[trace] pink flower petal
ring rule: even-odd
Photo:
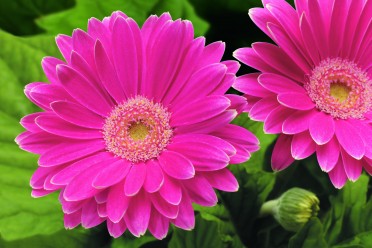
[[[131,203],[131,197],[127,197],[124,192],[124,183],[119,183],[109,188],[109,191],[106,205],[107,211],[107,215],[108,219],[115,223],[117,223],[122,219]]]
[[[230,105],[230,100],[223,96],[209,96],[202,99],[188,104],[172,113],[171,122],[171,126],[177,126],[188,125],[204,121],[216,116],[224,112]]]
[[[95,140],[79,140],[79,142],[75,142],[63,143],[53,146],[49,149],[44,152],[40,157],[38,162],[40,166],[46,167],[58,165],[72,161],[78,159],[105,149],[105,143],[100,139]]]
[[[121,85],[113,65],[106,53],[105,49],[102,44],[98,39],[95,45],[95,60],[97,71],[102,84],[108,92],[115,100],[118,103],[120,103],[126,99],[126,95],[124,90]]]
[[[310,121],[317,112],[318,111],[312,110],[308,111],[298,111],[289,116],[283,123],[282,128],[283,133],[286,134],[293,134],[300,133],[304,131],[308,130]]]
[[[118,158],[117,160],[110,164],[106,166],[103,170],[99,172],[92,183],[93,187],[100,189],[109,187],[119,182],[126,177],[131,167],[130,163],[122,159]]]
[[[288,117],[294,113],[294,110],[283,107],[279,105],[279,106],[271,111],[267,116],[264,122],[264,129],[265,133],[272,134],[282,133],[282,127],[283,123]]]
[[[145,180],[143,186],[147,193],[152,193],[156,192],[160,189],[164,182],[164,176],[161,168],[158,162],[153,160],[151,160],[146,163],[146,169],[147,171]]]
[[[341,150],[341,155],[344,169],[348,179],[354,182],[359,178],[362,172],[362,168],[363,168],[361,160],[357,160],[349,155],[343,150]]]
[[[334,137],[327,143],[323,145],[317,146],[316,149],[317,158],[320,166],[323,171],[328,172],[332,170],[338,161],[339,160],[340,148],[336,138]]]
[[[216,171],[214,171],[203,173],[203,175],[207,180],[213,188],[215,188],[219,190],[230,192],[234,192],[238,191],[239,187],[238,182],[234,175],[227,169],[227,168]]]
[[[341,189],[345,184],[347,180],[347,175],[346,175],[342,160],[341,156],[340,156],[338,161],[334,167],[328,174],[332,183],[336,188]]]
[[[66,229],[72,229],[78,226],[81,222],[81,210],[79,211],[77,211],[71,214],[64,214],[64,225]]]
[[[154,193],[156,194],[151,194],[151,201],[153,205],[160,214],[168,218],[173,219],[177,217],[179,209],[178,205],[173,205],[164,200],[159,194],[160,193]]]
[[[93,165],[111,158],[110,154],[106,152],[101,152],[94,155],[92,155],[77,161],[76,162],[71,164],[58,172],[51,180],[52,183],[58,185],[67,185],[73,178]]]
[[[140,163],[136,164],[132,164],[132,165],[128,174],[125,181],[124,190],[126,196],[133,196],[137,194],[140,190],[142,187],[146,177],[146,165],[143,163]]]
[[[341,145],[349,155],[359,160],[360,159],[364,156],[365,152],[365,145],[360,135],[358,130],[354,127],[347,121],[343,120],[337,120],[336,122],[335,120],[336,129],[335,133],[338,140]]]
[[[183,198],[179,205],[179,211],[178,215],[176,219],[171,221],[173,224],[178,227],[187,230],[191,230],[194,228],[195,224],[195,214],[192,206],[190,197],[185,193],[187,192],[183,192]]]
[[[164,175],[164,182],[162,186],[159,191],[160,195],[168,202],[171,204],[175,205],[179,205],[180,202],[182,198],[182,191],[181,187],[178,182],[174,181],[173,179],[166,175]]]
[[[118,16],[114,22],[112,34],[112,45],[113,53],[115,53],[119,56],[113,56],[114,63],[117,74],[122,86],[122,88],[126,93],[127,96],[133,96],[137,95],[140,73],[139,66],[140,68],[140,57],[141,51],[137,51],[137,43],[141,44],[142,40],[137,40],[134,32],[136,31],[131,29],[134,28],[129,24],[129,20]]]
[[[256,73],[251,73],[253,74],[249,74],[241,76],[237,78],[233,85],[234,88],[239,91],[249,95],[258,97],[262,98],[266,98],[272,94],[269,90],[265,89],[262,85],[258,83],[258,77],[262,74]]]
[[[280,93],[277,98],[279,103],[286,107],[298,110],[309,110],[314,109],[315,105],[312,101],[307,94],[299,93]]]
[[[195,177],[184,182],[184,186],[185,186],[190,197],[192,201],[202,206],[207,206],[211,207],[216,205],[218,200],[216,195],[212,187],[209,183],[204,177],[200,175],[196,175]]]
[[[110,220],[107,220],[107,227],[109,232],[112,237],[117,238],[121,236],[124,233],[127,228],[124,220],[123,220],[118,223],[111,222]]]
[[[279,171],[284,169],[288,167],[294,160],[291,153],[291,149],[292,137],[294,136],[281,134],[278,139],[274,147],[271,160],[273,170],[275,171]]]
[[[334,134],[335,130],[335,124],[332,116],[329,115],[322,112],[318,112],[310,121],[309,126],[310,135],[318,145],[322,145],[328,143],[332,138]]]
[[[176,179],[187,179],[192,178],[195,174],[195,170],[193,164],[186,157],[179,153],[165,150],[161,154],[158,159],[161,166],[166,173],[170,176]]]
[[[151,216],[149,224],[149,230],[153,236],[160,240],[166,237],[169,227],[169,221],[168,219],[164,217],[155,210],[153,209],[151,212]]]
[[[44,115],[36,118],[36,124],[41,128],[47,132],[60,136],[69,138],[82,139],[91,139],[102,138],[102,134],[100,130],[84,128],[70,123],[63,120],[59,117],[55,115]]]
[[[304,94],[306,93],[303,87],[294,81],[286,77],[277,74],[269,73],[262,73],[258,78],[258,82],[266,89],[274,93],[280,94],[285,93],[297,93]]]
[[[57,76],[56,69],[57,65],[61,64],[65,64],[65,62],[59,59],[52,57],[47,56],[42,59],[42,67],[45,74],[49,81],[53,84],[60,84],[59,80]]]
[[[316,148],[316,144],[315,143],[312,139],[309,133],[310,132],[302,132],[304,133],[299,133],[294,135],[292,139],[291,147],[291,151],[292,157],[296,159],[296,160],[300,160],[308,157],[314,153]]]
[[[146,230],[148,227],[150,218],[151,210],[151,205],[149,200],[146,195],[142,192],[141,192],[135,196],[131,199],[131,203],[125,215],[124,214],[124,219],[127,226],[130,231],[134,236],[138,237],[145,234]]]
[[[72,39],[71,37],[66,35],[61,34],[56,37],[56,41],[57,45],[65,60],[68,62],[70,61],[70,56],[72,49]]]
[[[253,105],[249,112],[249,116],[252,120],[259,121],[264,121],[270,113],[271,112],[276,108],[280,106],[277,100],[276,96],[272,96],[265,98],[261,99],[255,103]]]
[[[181,154],[186,157],[188,163],[185,164],[188,166],[183,166],[180,168],[177,164],[170,162],[169,166],[174,164],[174,167],[171,167],[172,171],[169,173],[167,171],[168,168],[164,168],[168,175],[173,176],[170,173],[181,173],[187,175],[179,179],[185,179],[192,178],[195,174],[195,170],[204,170],[208,171],[213,170],[218,170],[227,166],[229,162],[229,156],[220,149],[214,145],[201,142],[191,141],[184,142],[174,143],[167,146],[170,151],[174,151],[178,154]],[[173,161],[172,157],[169,161]],[[163,155],[160,156],[163,157]],[[185,172],[182,171],[185,170]]]
[[[107,100],[99,91],[78,72],[70,67],[63,65],[57,65],[57,74],[59,79],[61,83],[70,94],[83,105],[89,109],[102,116],[107,116],[111,112],[112,108],[111,109],[112,103]]]
[[[58,101],[51,103],[51,107],[56,114],[64,120],[76,125],[89,128],[102,129],[104,121],[102,117],[92,112],[84,107],[77,104],[66,101]]]
[[[92,200],[88,201],[90,202],[85,203],[84,207],[82,208],[81,221],[83,227],[86,228],[91,228],[96,226],[102,223],[105,219],[100,217],[98,214],[96,201]]]

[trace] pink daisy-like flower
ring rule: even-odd
[[[78,29],[73,32],[72,37],[61,35],[57,37],[56,42],[66,62],[50,57],[43,58],[42,65],[50,84],[35,82],[26,86],[25,91],[26,96],[44,111],[25,116],[20,122],[27,130],[15,139],[21,148],[40,155],[39,166],[31,179],[32,195],[37,198],[61,189],[60,200],[65,215],[64,220],[66,228],[73,228],[80,224],[88,229],[106,221],[108,230],[112,236],[118,237],[127,229],[135,236],[143,235],[147,229],[157,238],[165,238],[170,224],[188,230],[194,227],[194,216],[192,202],[205,206],[213,206],[218,201],[214,190],[237,191],[238,185],[234,175],[225,167],[229,164],[240,163],[249,159],[250,153],[258,149],[258,141],[255,136],[245,129],[230,123],[238,113],[247,107],[244,98],[234,95],[223,95],[234,82],[239,65],[236,61],[220,62],[224,51],[224,43],[218,42],[205,46],[205,38],[201,37],[195,39],[192,25],[189,21],[173,20],[169,14],[149,17],[141,29],[134,20],[119,12],[114,12],[111,16],[100,21],[93,18],[88,21],[88,33]]]
[[[363,168],[370,174],[372,173],[372,131],[371,127],[372,89],[372,55],[371,38],[372,0],[337,1],[333,0],[295,0],[295,10],[285,0],[263,0],[264,8],[253,8],[248,12],[254,23],[278,45],[260,42],[252,44],[252,48],[240,48],[233,54],[237,59],[261,72],[242,76],[237,79],[233,87],[245,93],[249,104],[248,108],[251,119],[264,122],[265,133],[280,134],[272,153],[272,166],[274,170],[283,170],[295,160],[304,159],[315,152],[321,169],[329,174],[330,179],[335,187],[342,188],[348,178],[353,181],[358,180]]]

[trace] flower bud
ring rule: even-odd
[[[281,195],[278,199],[269,201],[263,204],[260,211],[260,216],[263,216],[269,214],[273,215],[274,217],[280,224],[286,230],[295,232],[299,230],[303,225],[307,223],[310,218],[316,216],[319,210],[319,200],[315,194],[309,191],[299,188],[292,188],[287,191]]]

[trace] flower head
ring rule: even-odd
[[[283,228],[289,231],[297,232],[302,226],[308,222],[310,218],[317,216],[319,209],[319,200],[315,194],[309,191],[299,188],[291,188],[281,195],[278,199],[265,202],[262,206],[260,211],[260,215],[271,214],[280,224]]]
[[[249,11],[250,16],[257,26],[269,36],[277,45],[266,43],[254,43],[251,48],[242,48],[235,51],[234,56],[244,63],[260,71],[260,72],[239,77],[233,85],[237,90],[244,92],[249,104],[248,109],[251,118],[264,123],[264,131],[268,133],[280,134],[272,155],[272,166],[274,170],[286,169],[296,159],[303,159],[315,153],[322,170],[328,173],[331,181],[335,187],[342,188],[348,179],[354,181],[358,179],[363,168],[372,175],[372,101],[371,38],[370,26],[372,2],[368,0],[345,1],[321,0],[310,1],[302,0],[295,0],[295,9],[283,0],[263,0],[264,8],[254,8]]]
[[[194,227],[193,202],[205,206],[213,206],[218,201],[214,189],[236,191],[239,185],[232,173],[226,168],[228,164],[240,163],[249,159],[250,153],[258,149],[258,141],[255,136],[243,128],[230,123],[238,113],[247,106],[243,97],[224,94],[234,82],[239,63],[232,61],[220,62],[224,51],[224,43],[218,42],[206,46],[204,37],[195,38],[191,22],[179,20],[173,21],[168,13],[159,16],[150,16],[140,29],[136,22],[121,12],[116,12],[101,21],[93,18],[89,20],[87,33],[78,29],[73,32],[72,37],[61,35],[55,40],[66,61],[50,57],[43,58],[42,67],[51,84],[38,82],[27,85],[24,93],[43,111],[25,116],[20,122],[27,130],[15,139],[21,148],[40,155],[39,166],[31,179],[32,195],[37,198],[60,189],[60,201],[65,215],[64,219],[66,228],[73,228],[81,223],[86,228],[93,227],[105,221],[111,236],[118,237],[127,229],[136,236],[143,235],[148,229],[157,239],[165,238],[170,224],[188,230]]]

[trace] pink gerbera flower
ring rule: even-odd
[[[337,1],[333,0],[295,0],[296,10],[283,0],[263,0],[264,8],[254,8],[249,11],[249,15],[259,28],[265,32],[278,46],[267,43],[254,43],[251,48],[240,48],[233,54],[238,60],[262,72],[242,76],[236,80],[234,87],[245,93],[248,100],[250,117],[255,120],[264,122],[264,131],[273,134],[280,134],[272,155],[272,166],[274,170],[281,170],[289,166],[294,160],[306,158],[315,152],[321,169],[329,174],[330,179],[336,188],[341,188],[348,179],[354,181],[358,179],[364,167],[368,174],[372,174],[372,131],[371,127],[372,89],[372,58],[371,36],[372,0]]]
[[[141,30],[134,20],[119,12],[114,12],[111,16],[100,21],[93,18],[89,21],[87,33],[78,29],[73,32],[72,37],[61,35],[56,38],[57,44],[66,61],[50,57],[43,58],[42,67],[51,84],[37,82],[27,85],[25,90],[26,96],[44,111],[25,116],[20,122],[27,130],[15,139],[21,148],[40,155],[39,166],[31,179],[32,195],[37,198],[61,189],[60,200],[65,216],[64,220],[66,228],[73,228],[81,223],[87,229],[106,221],[111,236],[118,237],[127,229],[136,236],[144,234],[147,229],[158,239],[165,237],[170,223],[187,230],[192,229],[194,225],[192,202],[205,206],[214,206],[217,200],[214,188],[226,191],[235,191],[239,188],[236,179],[226,167],[230,163],[241,163],[249,158],[251,152],[258,149],[258,140],[248,130],[230,123],[237,114],[246,107],[244,98],[234,95],[223,95],[234,82],[239,63],[232,61],[220,62],[224,51],[224,43],[218,42],[205,46],[205,37],[195,38],[192,25],[189,21],[173,20],[169,14],[148,17]]]

